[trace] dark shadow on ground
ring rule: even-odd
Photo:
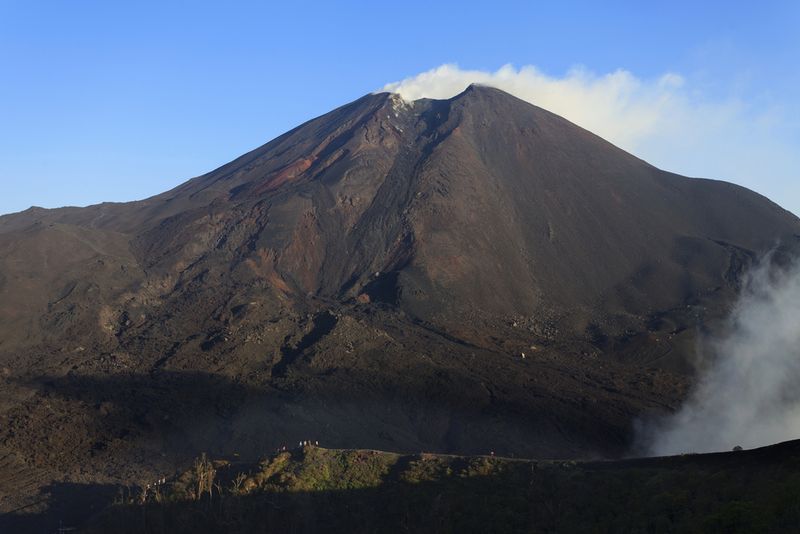
[[[54,420],[43,425],[41,436],[30,436],[32,445],[54,427],[60,427],[66,449],[71,447],[69,433],[76,433],[75,444],[91,444],[88,454],[97,460],[122,448],[133,450],[143,459],[164,455],[180,459],[203,450],[216,457],[237,455],[253,459],[285,445],[291,446],[304,439],[318,440],[326,446],[338,448],[360,447],[403,452],[420,451],[465,454],[497,454],[520,457],[610,457],[624,452],[628,436],[591,411],[599,403],[583,406],[520,388],[520,392],[501,399],[456,371],[446,372],[421,368],[407,373],[405,383],[384,382],[379,374],[350,369],[319,376],[296,377],[294,381],[256,385],[209,373],[163,371],[152,374],[118,374],[103,376],[72,375],[40,378],[32,383],[48,406],[45,416]],[[35,419],[22,432],[34,432]]]
[[[46,509],[36,511],[38,507],[34,506],[6,514],[0,515],[0,533],[6,534],[47,533],[57,533],[59,528],[67,529],[62,532],[76,532],[68,529],[84,525],[88,519],[110,506],[121,488],[114,485],[98,484],[54,483],[41,489],[40,504]]]
[[[208,373],[163,370],[151,373],[123,373],[101,376],[74,374],[38,378],[24,383],[37,392],[11,415],[11,426],[0,431],[5,446],[24,456],[29,465],[49,471],[50,479],[65,479],[87,483],[71,487],[77,497],[97,491],[92,480],[119,480],[129,484],[140,484],[184,470],[201,451],[212,457],[252,462],[284,446],[292,447],[302,440],[313,440],[332,448],[364,448],[402,452],[428,452],[508,456],[525,457],[586,457],[587,436],[592,436],[601,450],[594,457],[622,449],[625,437],[592,411],[592,406],[607,406],[610,411],[625,414],[612,403],[574,404],[562,398],[542,395],[538,389],[520,386],[518,391],[503,391],[476,381],[458,369],[429,368],[421,365],[407,369],[403,382],[393,381],[375,370],[341,369],[314,376],[308,368],[302,374],[291,368],[284,378],[259,384]],[[71,501],[60,486],[52,486],[51,504],[58,507]],[[55,513],[47,518],[47,528],[63,514]],[[34,515],[16,514],[20,518],[37,522]],[[616,444],[603,450],[601,444]]]

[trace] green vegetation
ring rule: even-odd
[[[311,447],[278,453],[257,464],[209,463],[204,457],[156,495],[117,504],[93,520],[89,532],[430,532],[792,532],[800,522],[800,447],[794,445],[747,452],[614,462],[542,462],[489,457],[461,457],[426,454],[411,456],[364,450],[333,450]],[[208,475],[214,476],[208,491]]]

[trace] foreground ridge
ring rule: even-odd
[[[158,488],[127,490],[122,500],[91,520],[86,532],[251,532],[267,530],[301,532],[443,532],[626,532],[641,531],[712,532],[762,532],[789,531],[800,519],[800,440],[749,451],[613,461],[543,461],[482,456],[465,456],[430,454],[404,455],[373,450],[333,449],[309,446],[278,452],[254,464],[198,458],[193,467]]]

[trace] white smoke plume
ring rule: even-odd
[[[463,69],[450,63],[386,85],[381,90],[398,93],[406,100],[424,98],[447,99],[461,92],[471,83],[493,86],[562,116],[661,168],[686,175],[729,180],[758,191],[773,199],[780,199],[788,209],[800,214],[800,190],[797,186],[800,153],[796,148],[797,126],[781,104],[756,98],[750,103],[734,94],[709,96],[696,84],[677,73],[668,72],[651,79],[644,79],[622,69],[599,75],[584,68],[574,68],[562,76],[547,75],[532,65],[519,68],[507,65],[493,72]]]
[[[719,339],[707,341],[713,362],[702,375],[694,392],[682,408],[673,416],[646,429],[643,438],[649,445],[649,453],[654,455],[731,450],[735,446],[750,448],[800,438],[800,264],[796,263],[789,269],[770,268],[768,258],[750,273],[748,281],[730,318],[729,330]]]
[[[623,69],[598,77],[583,69],[573,69],[562,79],[543,74],[533,66],[525,66],[518,70],[508,64],[495,72],[461,69],[454,65],[443,65],[437,68],[399,82],[387,84],[382,90],[400,94],[406,101],[422,98],[449,98],[461,92],[471,83],[478,83],[499,88],[522,99],[558,114],[630,150],[637,148],[638,141],[653,133],[654,129],[662,126],[675,104],[678,89],[683,85],[683,77],[672,73],[666,73],[653,82],[645,83]]]

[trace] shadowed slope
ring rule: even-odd
[[[75,506],[55,510],[50,515],[24,514],[0,517],[0,526],[13,527],[15,532],[39,532],[59,525],[82,527],[81,532],[192,533],[215,532],[565,532],[792,532],[800,518],[798,442],[791,442],[751,451],[612,462],[536,461],[484,456],[399,455],[372,450],[335,450],[311,446],[279,452],[252,463],[197,459],[191,468],[168,477],[166,483],[146,489],[136,484],[118,488],[101,485],[55,484],[47,489],[53,497],[67,497]]]

